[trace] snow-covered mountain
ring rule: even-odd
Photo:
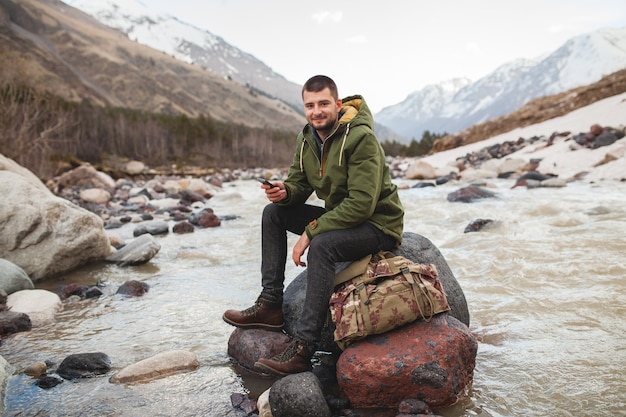
[[[402,103],[384,108],[376,116],[377,122],[390,127],[395,131],[406,138],[419,140],[425,130],[436,133],[454,133],[476,124],[513,112],[533,99],[566,91],[570,89],[590,84],[597,81],[604,76],[626,67],[626,27],[617,29],[605,29],[572,38],[551,54],[535,60],[521,59],[504,64],[488,75],[475,82],[462,84],[456,81],[452,84],[457,86],[457,90],[449,90],[450,82],[429,86],[410,94]]]
[[[488,75],[474,82],[466,79],[453,79],[412,92],[400,103],[385,108],[375,115],[377,134],[381,140],[390,139],[408,143],[412,139],[420,140],[425,129],[435,133],[455,133],[473,125],[513,112],[526,103],[536,98],[561,92],[598,81],[601,77],[626,67],[626,28],[605,29],[572,38],[551,54],[537,59],[520,59],[505,63]],[[301,109],[300,86],[287,80],[255,57],[238,49],[207,30],[185,23],[170,15],[156,13],[138,0],[63,0],[68,4],[89,14],[104,24],[120,30],[131,39],[184,61],[196,64],[224,77],[254,88],[267,95],[278,98],[297,109]]]
[[[219,37],[206,30],[181,21],[170,15],[155,12],[138,0],[62,0],[67,4],[79,9],[95,18],[104,24],[125,33],[129,39],[163,52],[180,60],[200,66],[226,78],[231,79],[241,84],[250,86],[267,95],[278,98],[300,110],[301,106],[300,86],[287,80],[281,75],[274,72],[271,68],[255,57],[229,44]]]

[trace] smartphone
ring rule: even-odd
[[[256,179],[256,180],[270,187],[271,188],[275,187],[274,185],[264,178],[259,178],[261,177],[257,178]]]

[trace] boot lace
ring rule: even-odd
[[[241,311],[241,314],[247,316],[253,315],[257,313],[260,307],[260,302],[257,300],[252,306],[245,309]]]
[[[301,342],[297,340],[293,340],[287,347],[283,352],[279,354],[271,359],[275,361],[281,363],[287,362],[293,358],[297,354],[301,344]]]

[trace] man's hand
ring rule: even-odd
[[[287,194],[284,184],[281,182],[273,182],[271,187],[261,183],[261,188],[263,188],[269,201],[275,203],[280,201],[286,198]]]
[[[310,245],[310,240],[305,230],[296,243],[293,249],[292,254],[292,258],[296,266],[306,267],[306,263],[301,260],[302,257],[305,251]]]

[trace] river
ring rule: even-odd
[[[626,182],[570,183],[566,188],[511,189],[512,180],[493,180],[498,198],[470,204],[447,202],[447,194],[461,187],[457,183],[428,188],[410,188],[416,181],[398,180],[406,213],[405,230],[426,236],[440,249],[464,291],[471,312],[470,329],[479,341],[474,380],[467,397],[452,407],[436,410],[441,416],[626,416]],[[220,319],[224,309],[248,307],[260,290],[260,214],[266,200],[256,181],[240,181],[224,184],[224,191],[207,202],[218,216],[237,216],[216,228],[195,230],[194,234],[158,236],[162,249],[148,264],[136,267],[96,265],[65,275],[64,279],[39,282],[36,287],[56,291],[60,286],[75,282],[93,285],[101,281],[105,295],[97,299],[65,302],[53,323],[2,339],[0,353],[19,371],[35,361],[49,360],[58,363],[71,353],[104,352],[111,358],[115,370],[172,348],[194,352],[202,363],[197,370],[138,385],[116,385],[108,382],[108,376],[63,383],[49,390],[39,389],[32,378],[18,373],[9,380],[5,416],[236,416],[229,401],[233,391],[256,396],[270,383],[238,372],[227,356],[227,341],[233,329]],[[126,298],[114,294],[119,284],[135,278],[150,284],[150,291],[142,297]],[[465,225],[478,218],[495,220],[493,224],[481,232],[464,233]],[[131,240],[133,224],[113,232]],[[302,270],[288,264],[288,282]]]

